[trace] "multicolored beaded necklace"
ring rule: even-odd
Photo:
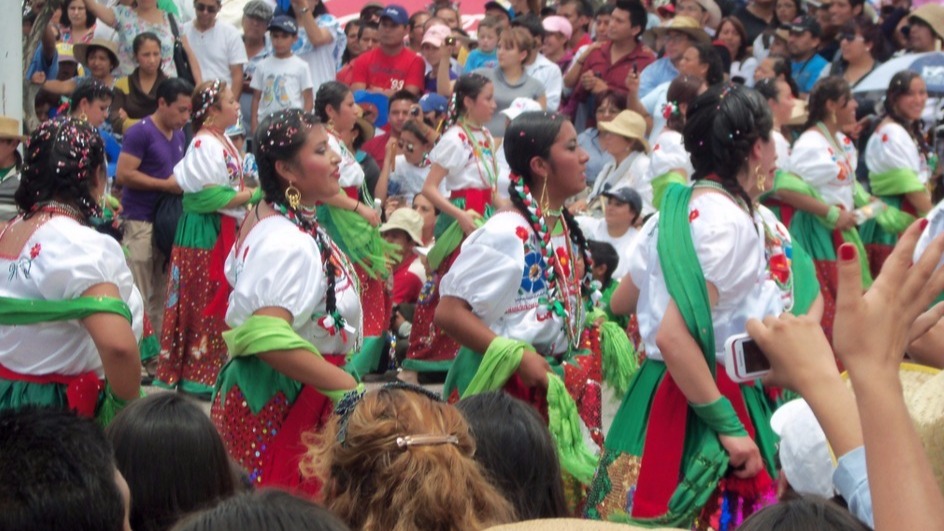
[[[477,129],[483,132],[485,139],[487,154],[478,143],[469,126],[467,120],[461,119],[457,124],[464,132],[473,151],[476,161],[476,169],[478,170],[480,179],[485,187],[490,189],[495,193],[497,185],[497,176],[498,172],[496,156],[493,147],[493,142],[490,134],[487,129],[481,128]]]
[[[572,300],[581,301],[580,284],[577,278],[576,266],[571,258],[571,267],[566,268],[556,259],[554,247],[552,243],[552,231],[548,228],[546,219],[540,207],[534,199],[529,188],[520,177],[512,174],[511,179],[515,190],[521,198],[528,211],[528,221],[538,238],[542,263],[540,268],[544,271],[546,295],[539,297],[539,304],[545,307],[549,312],[563,318],[570,346],[576,349],[579,345],[584,312],[580,304],[572,306]],[[572,256],[570,234],[566,223],[561,221],[566,242],[567,256]],[[585,264],[585,270],[589,273],[592,264]],[[565,279],[563,283],[558,282],[558,274]],[[588,307],[593,304],[593,296],[587,303]]]
[[[68,217],[84,225],[88,225],[88,220],[84,214],[76,208],[70,205],[56,201],[48,201],[34,206],[32,212],[45,213],[51,215],[59,215]]]

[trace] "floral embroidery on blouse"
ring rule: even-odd
[[[25,279],[29,279],[33,261],[39,256],[42,248],[40,243],[36,243],[31,248],[29,252],[29,257],[24,256],[15,261],[10,264],[8,281],[12,281],[14,278],[18,278],[21,273]]]

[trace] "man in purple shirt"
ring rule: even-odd
[[[165,258],[153,243],[153,226],[156,202],[162,193],[182,194],[173,177],[174,166],[183,158],[186,147],[183,128],[190,119],[193,85],[179,78],[171,78],[160,82],[156,92],[159,107],[154,113],[129,128],[125,135],[117,165],[116,180],[122,187],[122,214],[125,220],[123,242],[128,250],[128,261],[136,284],[143,298],[146,311],[159,338],[163,311],[163,299],[165,292],[165,276],[162,270]]]

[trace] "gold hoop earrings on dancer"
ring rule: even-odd
[[[547,187],[548,189],[546,176],[544,176],[544,184],[543,184],[541,196],[539,200],[539,204],[542,212],[545,217],[551,215],[550,211],[548,194]]]
[[[214,121],[214,117],[212,116],[211,116],[207,118],[203,125],[208,127],[213,125]]]
[[[86,122],[88,121],[88,117],[86,113],[84,112],[78,116],[78,119],[84,122]]]
[[[766,183],[767,175],[762,173],[762,165],[758,164],[754,169],[754,176],[757,181],[757,188],[762,192],[766,190]]]
[[[298,206],[300,205],[301,195],[300,191],[292,184],[290,183],[288,187],[284,193],[289,206],[293,210],[297,210]]]

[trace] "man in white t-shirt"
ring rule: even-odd
[[[181,32],[188,40],[199,65],[203,80],[219,79],[228,83],[230,87],[241,86],[243,75],[243,67],[248,61],[243,43],[238,30],[229,23],[217,23],[217,15],[222,6],[221,0],[197,0],[193,3],[197,15],[194,19],[182,25]],[[240,84],[234,86],[234,81]],[[239,94],[237,89],[233,94]]]
[[[347,44],[347,39],[338,19],[329,13],[324,3],[320,0],[291,0],[292,11],[299,26],[298,40],[293,47],[293,52],[307,63],[315,92],[325,82],[335,80],[337,71],[341,65],[341,58]]]
[[[596,218],[581,216],[577,218],[580,227],[587,239],[610,243],[619,254],[619,262],[612,276],[615,279],[621,279],[629,270],[630,258],[629,254],[634,240],[638,233],[637,226],[641,218],[642,200],[638,192],[629,186],[620,186],[602,193],[606,200],[604,212],[604,218]]]

